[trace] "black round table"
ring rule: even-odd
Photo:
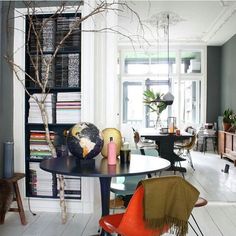
[[[158,130],[152,129],[147,128],[140,131],[140,136],[145,138],[147,139],[154,140],[158,146],[158,152],[160,156],[161,157],[170,161],[172,166],[174,166],[175,162],[177,162],[181,160],[179,156],[174,152],[174,144],[176,141],[180,141],[188,139],[194,136],[193,135],[182,130],[180,135],[176,135],[175,133],[171,134],[167,133],[160,133]],[[181,168],[184,169],[186,168]]]
[[[111,166],[107,164],[107,159],[99,155],[94,158],[96,163],[90,163],[88,164],[79,162],[78,158],[74,157],[75,156],[60,157],[52,159],[43,160],[40,164],[40,168],[51,173],[57,174],[86,177],[99,177],[100,181],[101,200],[102,212],[102,216],[109,214],[110,187],[112,177],[123,176],[128,176],[153,173],[157,171],[168,169],[170,166],[170,161],[158,157],[142,155],[131,154],[130,164],[120,164],[119,158],[117,158],[117,164]],[[103,231],[101,235],[105,235]]]

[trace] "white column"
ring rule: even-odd
[[[94,120],[94,63],[95,61],[93,60],[94,56],[94,33],[92,32],[83,32],[83,30],[89,30],[94,29],[94,21],[92,17],[88,17],[82,24],[82,32],[81,36],[82,38],[81,43],[82,41],[81,48],[81,91],[82,97],[81,104],[82,110],[81,117],[81,121],[92,122],[93,124]],[[85,4],[83,8],[82,15],[85,16],[91,12],[93,7],[94,1],[89,1],[89,4]]]
[[[117,34],[108,32],[106,35],[106,123],[107,127],[116,127],[118,126],[119,118],[117,115],[119,106],[119,85],[117,77]],[[107,28],[114,28],[118,23],[118,18],[116,12],[112,11],[108,11],[106,19],[107,19]]]
[[[119,123],[119,116],[117,115],[119,111],[119,89],[120,85],[118,81],[117,74],[117,34],[112,32],[108,30],[108,32],[104,33],[97,33],[95,37],[96,38],[95,43],[95,123],[102,129],[108,127],[118,127]],[[95,21],[97,29],[114,28],[117,24],[118,20],[118,16],[115,12],[110,10],[103,16],[97,16]]]

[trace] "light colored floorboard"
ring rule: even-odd
[[[229,220],[231,224],[233,224],[236,228],[236,220],[235,222],[236,216],[236,207],[235,205],[231,206],[230,205],[225,207],[222,206],[223,210],[225,214]]]
[[[45,236],[54,236],[63,235],[63,232],[66,231],[66,230],[68,226],[70,221],[72,221],[72,217],[74,217],[74,215],[72,214],[67,214],[67,222],[66,224],[62,224],[61,221],[61,215],[58,213],[54,213],[52,219],[49,224],[46,225],[40,234],[40,235]]]
[[[73,214],[73,218],[72,216],[68,222],[67,221],[67,226],[65,230],[59,234],[57,235],[60,236],[78,236],[78,235],[82,236],[84,231],[87,227],[89,219],[92,216],[89,214]]]
[[[214,222],[218,227],[222,235],[229,236],[235,236],[236,228],[234,224],[232,224],[231,219],[228,217],[227,216],[224,211],[223,208],[227,207],[225,206],[216,207],[212,205],[208,205],[210,206],[207,206],[207,209],[212,218]]]
[[[209,235],[220,236],[222,235],[214,221],[212,219],[206,206],[202,207],[193,209],[193,215],[195,218],[201,230],[205,236]],[[192,219],[192,217],[190,217],[190,221],[196,230],[197,230],[197,228]],[[190,235],[194,235],[194,232],[193,234]]]
[[[98,234],[99,226],[98,222],[100,217],[100,214],[94,214],[90,215],[90,216],[84,231],[82,235],[80,236],[85,236],[94,235]],[[99,212],[101,211],[97,211],[95,212]]]
[[[200,191],[200,195],[204,197],[208,200],[208,205],[204,207],[194,209],[193,213],[199,224],[205,236],[234,236],[236,231],[236,167],[234,167],[232,162],[219,158],[219,155],[212,153],[206,153],[192,152],[192,157],[196,171],[193,171],[188,162],[182,162],[182,166],[187,167],[187,171],[185,178],[191,183]],[[34,216],[26,210],[26,216],[28,223],[26,226],[22,226],[20,222],[19,215],[16,213],[7,213],[5,223],[0,226],[0,236],[90,236],[98,234],[98,221],[100,217],[100,206],[96,209],[94,214],[68,214],[68,222],[62,226],[59,213],[53,213],[41,212]],[[230,165],[229,173],[227,174],[221,171],[225,168],[225,163]],[[190,227],[187,236],[195,236],[195,234]],[[162,175],[168,175],[172,173],[162,173]],[[172,234],[165,234],[165,236],[169,236]],[[191,218],[189,222],[193,222]]]
[[[192,152],[192,157],[196,171],[191,170],[188,163],[186,162],[183,164],[189,169],[186,175],[186,179],[199,189],[202,196],[208,199],[208,201],[235,202],[236,200],[236,169],[233,164],[233,163],[223,159],[220,159],[219,155],[211,153],[204,154],[199,152]],[[230,165],[229,173],[227,174],[221,171],[224,169],[226,163]]]
[[[40,236],[44,235],[46,229],[50,227],[50,225],[53,225],[54,228],[56,226],[52,224],[54,223],[52,222],[56,220],[55,218],[60,219],[60,215],[59,213],[45,212],[40,212],[42,213],[38,213],[39,217],[36,218],[38,219],[34,221],[33,224],[30,224],[30,228],[29,226],[24,232],[23,236]]]

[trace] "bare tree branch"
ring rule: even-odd
[[[27,36],[25,44],[19,48],[12,54],[8,53],[5,58],[12,69],[16,78],[21,84],[27,95],[35,101],[40,110],[46,136],[46,140],[51,152],[53,158],[56,158],[56,150],[50,135],[49,122],[47,110],[45,106],[45,102],[48,94],[50,92],[49,79],[52,66],[58,53],[65,43],[67,39],[71,36],[74,31],[81,32],[101,33],[104,32],[117,34],[127,38],[132,43],[134,42],[134,38],[141,38],[144,42],[149,43],[145,40],[144,33],[144,29],[140,18],[137,12],[132,9],[127,3],[126,1],[120,1],[116,0],[112,1],[98,1],[91,7],[88,2],[84,1],[74,2],[74,15],[73,22],[70,24],[68,29],[52,50],[50,58],[45,56],[42,39],[43,32],[47,25],[57,17],[60,17],[66,10],[68,6],[68,2],[58,2],[57,5],[56,10],[51,14],[46,19],[42,20],[37,17],[39,7],[36,1],[25,1],[24,3],[27,10],[27,16],[22,15],[28,22],[28,31],[24,32]],[[125,10],[130,11],[135,17],[139,25],[138,31],[141,31],[141,37],[139,34],[135,35],[129,35],[120,31],[122,30],[118,26],[110,27],[105,27],[101,29],[89,29],[81,30],[81,24],[89,19],[92,19],[96,16],[101,15],[105,15],[110,12],[118,14]],[[33,75],[25,71],[25,69],[15,63],[13,58],[15,53],[25,47],[27,55],[34,72]],[[67,219],[64,192],[64,188],[65,184],[63,175],[59,175],[60,191],[60,200],[62,223],[65,223]],[[40,99],[37,96],[33,95],[25,84],[30,81],[41,90],[42,95]],[[87,14],[77,17],[83,3],[89,6],[90,10]],[[31,37],[34,37],[35,41],[35,50],[33,54],[30,42]],[[44,70],[44,75],[40,74],[40,70],[43,66]],[[6,26],[10,29],[9,25]],[[22,79],[22,74],[24,75]]]

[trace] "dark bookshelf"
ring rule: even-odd
[[[66,147],[66,133],[74,124],[80,121],[81,99],[81,28],[77,27],[73,32],[65,41],[54,59],[50,68],[49,78],[47,87],[48,99],[47,107],[49,115],[49,128],[52,134],[58,155],[61,155],[61,149]],[[51,198],[59,198],[58,181],[57,176],[44,171],[39,168],[40,162],[46,158],[52,158],[47,154],[49,151],[47,145],[42,137],[44,129],[37,106],[27,93],[25,93],[25,154],[26,184],[26,197]],[[29,36],[26,33],[26,42],[27,44],[25,54],[26,59],[25,64],[26,72],[35,79],[38,71],[40,80],[45,79],[45,67],[42,59],[50,60],[53,54],[55,49],[67,32],[70,27],[74,22],[76,18],[80,18],[81,14],[75,14],[69,13],[56,15],[42,14],[32,17],[36,29],[39,33],[39,39],[42,46],[43,54],[38,54],[36,48],[36,39],[32,31]],[[70,199],[81,199],[81,178],[71,178],[65,177],[65,181],[68,182],[65,191],[65,198]],[[40,94],[42,90],[26,76],[25,79],[25,85],[30,94]],[[29,33],[29,15],[26,18],[26,32]],[[72,103],[76,104],[76,108],[72,111],[68,107]],[[36,71],[33,63],[37,61],[38,66]],[[75,94],[78,99],[69,100]],[[66,115],[70,120],[66,121]],[[67,111],[71,113],[67,116]],[[46,26],[41,28],[42,24]]]

